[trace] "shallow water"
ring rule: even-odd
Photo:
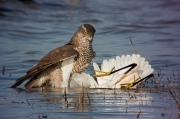
[[[153,92],[153,91],[148,89],[144,90],[145,89],[133,90],[119,90],[97,89],[91,89],[85,90],[83,94],[81,89],[70,89],[66,90],[66,98],[63,89],[46,88],[42,89],[34,89],[28,90],[18,89],[14,90],[7,88],[9,89],[4,89],[1,93],[1,118],[18,118],[16,119],[23,118],[75,118],[84,119],[89,118],[87,119],[94,118],[120,118],[124,119],[127,118],[132,119],[137,117],[139,113],[139,118],[144,118],[167,119],[171,118],[174,119],[178,118],[178,110],[174,107],[175,103],[173,101],[169,96]]]
[[[1,70],[0,79],[1,83],[0,102],[1,107],[0,112],[0,118],[43,118],[42,113],[47,116],[47,118],[79,118],[136,118],[139,112],[142,111],[139,118],[169,118],[172,113],[173,118],[178,118],[178,110],[171,106],[174,102],[165,102],[160,99],[162,93],[151,93],[142,92],[142,94],[146,94],[147,98],[143,105],[139,104],[140,100],[132,102],[126,105],[126,98],[129,99],[128,92],[121,90],[117,93],[123,93],[115,101],[113,91],[108,92],[104,103],[104,90],[89,90],[93,100],[91,104],[80,105],[81,107],[70,105],[69,108],[63,106],[64,102],[55,102],[41,101],[47,99],[52,100],[60,95],[61,99],[63,93],[58,91],[50,91],[46,97],[43,92],[23,90],[21,91],[8,88],[15,80],[21,76],[41,58],[51,50],[68,42],[78,27],[84,23],[90,23],[95,27],[96,31],[93,43],[93,48],[97,55],[93,61],[100,63],[105,58],[111,58],[117,55],[133,54],[134,52],[129,39],[132,39],[138,53],[147,59],[155,70],[155,74],[160,70],[168,72],[171,76],[174,71],[175,79],[179,79],[177,72],[180,68],[180,47],[180,35],[179,31],[180,27],[180,4],[179,0],[155,0],[151,1],[137,0],[113,0],[109,1],[93,0],[90,1],[86,0],[51,0],[53,1],[45,0],[42,1],[38,0],[5,0],[0,2],[0,51],[1,57],[0,62]],[[80,95],[71,90],[67,94],[77,97]],[[99,99],[95,96],[97,92],[102,99]],[[92,72],[91,67],[86,72]],[[26,99],[30,100],[30,106],[26,100]],[[128,113],[125,112],[127,107]],[[167,104],[167,108],[163,107]],[[34,101],[33,107],[31,106]],[[16,96],[15,92],[18,92]],[[77,92],[82,90],[77,90]]]

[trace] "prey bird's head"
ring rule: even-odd
[[[94,35],[96,31],[92,25],[88,24],[84,24],[80,26],[75,33],[71,39],[70,43],[76,45],[77,45],[83,42],[90,42],[90,44],[93,40]]]

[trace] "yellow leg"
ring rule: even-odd
[[[135,82],[139,80],[140,78],[140,77],[136,79],[133,81],[133,82],[121,84],[122,85],[127,87],[128,88],[133,87]]]
[[[100,77],[105,76],[109,76],[114,69],[116,67],[114,67],[108,72],[106,72],[98,70],[94,70],[95,72],[99,72],[101,74],[92,74],[92,76]]]

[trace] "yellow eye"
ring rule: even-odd
[[[85,31],[84,30],[84,34],[87,34],[89,32]]]

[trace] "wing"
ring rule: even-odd
[[[68,59],[78,57],[79,53],[71,46],[73,45],[67,44],[69,45],[65,45],[57,48],[53,50],[46,55],[33,67],[29,70],[28,70],[26,75],[18,79],[17,80],[11,87],[11,88],[15,88],[16,87],[22,83],[28,78],[32,77],[37,74],[44,70],[50,66],[52,65]]]

